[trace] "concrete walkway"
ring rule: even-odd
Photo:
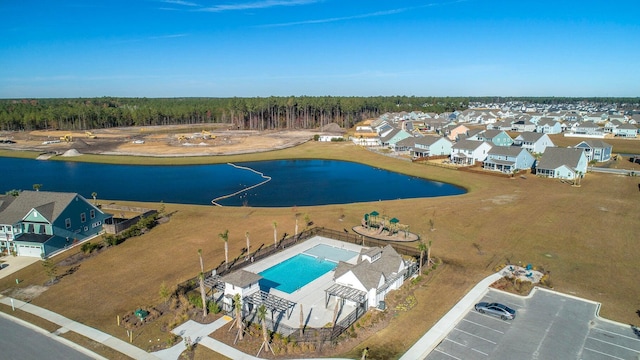
[[[154,360],[159,358],[135,346],[96,329],[74,321],[46,309],[15,299],[13,299],[2,296],[0,299],[0,303],[10,306],[12,306],[12,301],[14,307],[23,311],[27,312],[61,326],[55,333],[63,333],[68,331],[72,331],[109,347],[134,359],[143,359]]]

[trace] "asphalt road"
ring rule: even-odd
[[[93,359],[39,332],[23,326],[4,317],[0,317],[0,357],[4,360],[57,359],[82,360]]]
[[[447,336],[426,358],[430,360],[443,359],[489,359],[496,360],[529,359],[535,360],[550,359],[581,359],[585,360],[606,359],[638,359],[640,355],[640,337],[634,333],[630,326],[613,322],[597,317],[598,304],[593,302],[545,291],[537,291],[530,297],[525,298],[491,290],[481,301],[500,302],[517,310],[517,317],[512,321],[504,321],[496,317],[478,313],[472,308]]]

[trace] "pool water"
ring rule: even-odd
[[[259,273],[264,278],[259,281],[261,290],[268,292],[271,287],[290,294],[330,271],[335,269],[338,263],[315,257],[301,253],[290,258]]]

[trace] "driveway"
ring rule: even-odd
[[[10,256],[6,256],[0,257],[0,262],[1,260],[3,269],[0,269],[0,278],[7,277],[15,272],[40,260],[40,259],[35,257],[17,256]]]
[[[540,289],[535,290],[529,297],[521,297],[491,289],[481,301],[500,302],[517,310],[516,320],[504,321],[492,316],[478,313],[472,308],[446,337],[426,358],[430,360],[441,359],[489,359],[504,360],[518,358],[543,359],[637,359],[640,355],[640,337],[634,334],[630,326],[609,321],[598,317],[599,304],[594,302]]]

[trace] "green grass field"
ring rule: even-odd
[[[259,154],[207,158],[153,159],[158,162],[213,163],[292,158],[356,159],[360,162],[398,172],[451,183],[465,187],[470,192],[460,196],[293,208],[235,208],[165,204],[167,212],[173,213],[170,222],[159,226],[143,236],[131,239],[81,263],[77,270],[36,298],[33,303],[125,339],[125,330],[116,326],[116,317],[141,307],[160,303],[159,290],[162,282],[176,284],[197,275],[199,271],[198,249],[202,249],[206,268],[213,268],[224,260],[223,243],[217,234],[229,228],[230,257],[236,257],[245,244],[244,233],[250,231],[252,247],[273,242],[272,222],[277,221],[279,234],[293,233],[296,213],[308,214],[315,225],[339,230],[359,224],[362,214],[373,211],[394,217],[433,244],[432,253],[444,263],[427,283],[416,291],[417,306],[394,319],[387,327],[364,341],[362,345],[393,357],[402,353],[441,317],[476,283],[508,260],[512,263],[529,264],[549,270],[555,290],[602,303],[601,316],[624,323],[640,323],[637,312],[640,308],[640,289],[637,285],[640,223],[640,178],[588,173],[578,188],[556,180],[539,178],[533,175],[511,179],[445,169],[381,156],[348,143],[308,143],[295,148]],[[47,280],[42,265],[36,264],[16,274],[23,280],[18,286],[12,278],[0,280],[0,290],[5,291],[34,284],[41,285]],[[137,158],[83,156],[76,160],[137,163]],[[140,335],[133,343],[145,349],[148,340],[162,335],[160,331],[149,329],[149,333]],[[66,253],[55,258],[56,263],[70,254]],[[355,349],[349,356],[359,357]],[[160,204],[142,204],[151,208]]]

